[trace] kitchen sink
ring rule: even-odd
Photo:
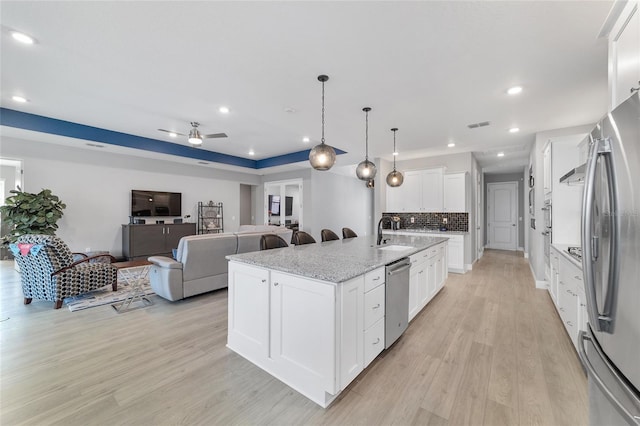
[[[384,246],[378,247],[379,250],[396,251],[400,251],[407,250],[415,248],[411,246],[397,245],[387,245],[389,246]]]

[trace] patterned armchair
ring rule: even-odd
[[[31,303],[32,298],[53,301],[55,309],[59,309],[62,305],[64,298],[85,293],[111,284],[114,291],[117,291],[117,270],[111,263],[116,259],[107,254],[103,254],[89,257],[85,256],[74,262],[74,255],[63,241],[54,235],[24,235],[14,244],[10,245],[20,269],[25,304]],[[110,263],[100,262],[95,260],[106,257]]]

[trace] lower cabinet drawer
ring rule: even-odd
[[[364,366],[365,368],[375,359],[377,355],[381,353],[384,348],[384,317],[377,322],[364,332]]]
[[[366,330],[379,320],[379,319],[384,317],[385,313],[385,286],[381,285],[370,291],[365,293],[364,297],[365,301],[364,308],[364,329]]]

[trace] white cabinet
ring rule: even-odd
[[[448,269],[454,272],[463,273],[465,272],[464,259],[464,235],[449,235],[447,255],[448,259]]]
[[[229,287],[228,308],[228,344],[245,357],[252,356],[267,357],[269,353],[269,270],[230,262],[228,272]]]
[[[466,202],[467,172],[461,173],[445,174],[443,178],[443,212],[467,212]]]
[[[302,388],[322,389],[326,392],[334,394],[340,389],[336,386],[336,286],[329,283],[321,282],[279,272],[271,271],[270,359],[280,379],[287,383],[296,383]],[[346,286],[359,285],[361,292],[365,286],[361,276],[360,283],[346,282]],[[346,322],[343,326],[348,330],[354,328],[352,324]],[[348,309],[357,309],[357,302],[353,307],[348,299]]]
[[[398,187],[391,187],[387,185],[386,190],[386,198],[387,202],[386,211],[395,213],[406,212],[438,212],[442,211],[443,205],[443,168],[408,171],[404,173],[404,181],[402,185]]]
[[[408,319],[410,321],[419,313],[444,285],[447,273],[446,263],[446,242],[445,242],[429,248],[410,256],[411,267],[410,272],[409,311]]]
[[[608,36],[609,42],[609,79],[610,111],[627,99],[631,94],[631,89],[640,87],[640,18],[639,1],[631,0],[624,5],[612,26]],[[621,2],[616,2],[613,7],[617,9]]]
[[[346,387],[364,368],[364,343],[361,337],[365,319],[365,310],[364,285],[358,280],[353,280],[340,286],[341,298],[341,328],[342,332],[340,336],[341,351],[340,364],[340,384],[341,388]]]
[[[549,291],[565,328],[576,350],[579,343],[578,339],[580,330],[586,330],[587,317],[586,310],[586,303],[582,278],[582,271],[560,251],[552,246],[550,254],[551,268],[550,286]]]
[[[552,163],[551,142],[546,144],[546,145],[543,151],[543,187],[545,198],[549,198],[549,194],[551,193],[552,189]]]
[[[440,212],[443,208],[443,169],[439,168],[437,169],[430,169],[421,171],[422,189],[422,199],[421,212]]]
[[[379,277],[385,277],[385,268],[383,267],[365,274],[364,313],[364,331],[363,338],[358,340],[363,341],[364,351],[364,368],[366,368],[384,348],[385,332],[385,326],[384,322],[385,314],[385,281]]]

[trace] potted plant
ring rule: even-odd
[[[14,242],[22,235],[29,234],[40,234],[53,235],[58,228],[57,221],[63,216],[63,210],[67,206],[55,195],[53,195],[49,189],[44,189],[38,193],[30,193],[19,190],[10,190],[11,195],[5,201],[5,205],[0,207],[0,213],[2,216],[2,221],[7,225],[10,230],[1,240],[4,245]]]

